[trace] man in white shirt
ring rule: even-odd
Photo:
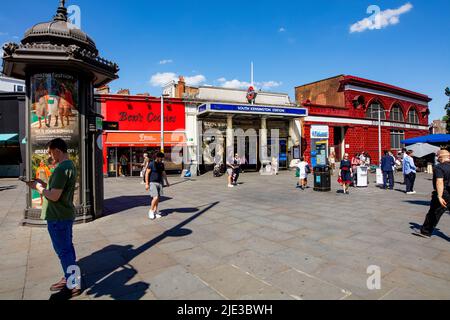
[[[300,181],[297,187],[303,190],[307,187],[307,180],[310,169],[309,168],[309,164],[305,161],[304,157],[302,157],[300,158],[300,162],[298,165],[300,176],[299,175]]]

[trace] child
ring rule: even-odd
[[[304,157],[302,157],[300,158],[300,162],[298,165],[300,176],[299,175],[300,181],[297,187],[303,190],[307,187],[307,179],[309,172],[310,174],[309,164],[305,161]]]

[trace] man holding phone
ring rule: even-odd
[[[170,185],[167,178],[163,161],[165,156],[163,153],[158,153],[155,160],[149,163],[146,172],[145,176],[146,186],[146,190],[150,191],[150,195],[152,199],[151,203],[151,207],[149,213],[149,219],[153,220],[157,218],[161,218],[158,208],[160,197],[163,196],[164,179],[168,188]]]
[[[44,199],[42,209],[41,218],[47,221],[48,226],[48,230],[54,249],[60,260],[63,270],[64,277],[57,283],[51,286],[50,291],[56,292],[65,290],[69,297],[75,297],[81,295],[81,288],[79,282],[75,288],[69,288],[67,281],[72,274],[68,272],[69,267],[76,267],[76,255],[72,240],[73,230],[73,225],[75,218],[75,208],[73,202],[77,176],[76,168],[73,162],[69,159],[66,142],[60,138],[50,141],[47,145],[48,153],[55,162],[56,166],[54,173],[50,177],[48,184],[43,181],[38,179],[26,183],[30,188],[40,193]]]

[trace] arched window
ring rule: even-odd
[[[408,123],[417,124],[419,124],[419,119],[417,111],[413,108],[409,110],[408,115]]]
[[[400,106],[401,105],[395,104],[391,110],[390,115],[390,119],[391,121],[404,122],[404,117],[402,109]]]
[[[377,101],[375,101],[371,103],[367,110],[366,117],[366,118],[371,119],[378,119],[379,117],[380,116],[383,121],[384,119],[385,121],[386,117],[385,111],[381,104]],[[379,115],[379,110],[381,111]]]

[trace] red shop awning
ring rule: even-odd
[[[141,146],[142,147],[149,146],[149,147],[161,145],[161,133],[132,132],[134,133],[126,132],[116,132],[112,133],[110,132],[106,134],[106,140],[105,144],[109,147]],[[164,145],[169,146],[183,145],[186,144],[186,137],[184,133],[164,133]]]

